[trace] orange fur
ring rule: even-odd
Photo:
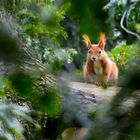
[[[106,53],[104,49],[106,42],[105,34],[103,33],[101,33],[100,36],[100,40],[98,44],[91,44],[91,42],[88,36],[86,35],[83,36],[84,41],[89,49],[89,54],[88,52],[86,62],[83,69],[84,77],[87,82],[100,83],[113,83],[117,81],[118,77],[118,69],[116,63],[110,60]]]
[[[82,35],[83,39],[83,40],[87,46],[88,48],[90,46],[91,42],[89,37],[85,34]]]

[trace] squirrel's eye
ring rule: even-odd
[[[90,51],[89,49],[88,53],[92,52]]]
[[[102,51],[99,51],[99,55],[101,52]]]

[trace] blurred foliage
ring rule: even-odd
[[[140,123],[139,116],[140,118],[139,106],[139,102],[140,98],[139,97],[140,93],[139,90],[139,86],[140,74],[139,69],[136,70],[132,69],[134,70],[126,74],[128,77],[126,81],[125,79],[125,86],[121,88],[117,95],[113,97],[113,99],[105,104],[99,105],[91,114],[91,116],[95,118],[92,125],[90,133],[91,135],[88,137],[87,135],[87,140],[94,139],[102,139],[106,140],[110,139],[113,140],[139,140],[140,136],[137,132],[139,131],[140,127]]]
[[[96,39],[100,36],[98,36],[100,32],[107,32],[109,28],[107,27],[109,27],[106,22],[107,16],[107,11],[106,13],[103,9],[103,7],[106,3],[106,1],[102,0],[97,0],[91,1],[93,0],[84,1],[76,0],[78,1],[72,0],[71,1],[71,15],[73,15],[73,18],[79,23],[79,27],[76,28],[79,28],[81,34],[85,33],[89,35],[93,41],[93,38],[96,42]],[[104,28],[105,27],[107,28]]]
[[[20,137],[24,137],[22,139],[30,138],[35,138],[40,139],[40,131],[44,131],[41,129],[36,131],[37,122],[33,121],[33,117],[31,120],[31,114],[27,114],[27,111],[22,107],[22,103],[27,106],[29,111],[33,109],[36,115],[40,118],[47,114],[47,117],[51,118],[58,115],[60,108],[61,103],[60,98],[59,91],[56,85],[54,87],[52,82],[50,83],[51,87],[48,86],[48,83],[43,83],[45,78],[46,72],[45,68],[41,62],[37,54],[39,54],[34,47],[34,45],[30,46],[24,39],[24,34],[26,35],[26,31],[23,31],[22,24],[15,20],[17,16],[12,9],[5,9],[1,11],[0,26],[0,33],[1,31],[0,40],[0,54],[1,56],[0,61],[1,69],[0,67],[1,79],[1,89],[0,93],[1,101],[1,107],[2,107],[0,120],[1,124],[1,131],[0,136],[1,138],[10,140],[15,139],[20,139]],[[29,121],[28,123],[24,123],[26,119]],[[28,37],[32,38],[32,36],[28,35],[26,36]],[[19,99],[21,98],[25,99],[22,101]],[[28,132],[24,131],[28,128]],[[29,135],[33,132],[32,136]],[[8,6],[7,2],[5,6]],[[40,128],[42,125],[40,122]],[[29,123],[30,121],[32,125]],[[70,51],[72,50],[67,50]],[[10,97],[10,102],[9,100]]]
[[[66,49],[66,50],[61,47],[62,45],[62,41],[67,39],[67,34],[63,26],[61,26],[61,21],[64,19],[67,12],[70,7],[70,3],[68,2],[61,4],[63,2],[59,2],[51,0],[39,1],[38,0],[28,1],[29,0],[20,1],[17,0],[12,2],[8,1],[2,1],[2,5],[8,13],[8,14],[4,15],[4,19],[6,16],[6,20],[11,19],[7,22],[11,22],[10,23],[18,34],[17,34],[21,41],[26,45],[29,47],[31,47],[38,56],[42,63],[46,63],[44,64],[49,67],[52,66],[57,62],[61,69],[63,67],[65,62],[66,62],[70,63],[73,59],[74,54],[75,56],[76,50],[69,48]],[[3,11],[1,11],[1,15],[3,15]]]
[[[49,117],[57,115],[60,107],[60,98],[58,93],[57,86],[56,88],[50,87],[52,88],[47,87],[45,90],[45,86],[43,89],[40,85],[39,87],[39,82],[42,82],[38,80],[38,83],[34,81],[36,79],[24,73],[15,73],[17,74],[12,74],[9,79],[11,83],[11,88],[16,90],[16,92],[20,94],[20,96],[24,97],[28,102],[28,99],[31,103],[33,108],[38,110],[42,112],[47,112],[47,114]]]
[[[36,123],[35,127],[36,126],[37,128],[37,122],[36,122],[29,116],[29,112],[31,112],[30,109],[25,106],[21,106],[12,104],[13,105],[2,103],[0,103],[0,139],[3,139],[14,140],[14,137],[18,139],[18,138],[22,138],[23,137],[24,127],[23,129],[23,124],[21,122],[22,120],[26,121],[25,120],[31,123]],[[20,120],[19,118],[20,116]]]
[[[137,41],[137,39],[136,37],[132,35],[127,33],[121,28],[120,23],[121,20],[125,11],[127,10],[126,16],[124,18],[124,23],[123,23],[125,27],[129,30],[134,32],[139,33],[137,28],[136,28],[140,22],[140,8],[139,10],[140,5],[140,1],[138,0],[110,0],[109,3],[103,8],[109,12],[108,22],[110,26],[113,29],[110,31],[114,31],[110,34],[113,34],[114,38],[114,42],[116,39],[116,41],[125,40],[130,44],[136,41]]]
[[[110,139],[114,140],[139,139],[139,99],[139,91],[136,95],[134,92],[139,89],[140,74],[139,72],[140,52],[139,45],[134,37],[125,33],[120,26],[120,21],[125,10],[128,9],[124,24],[127,28],[139,34],[140,30],[140,21],[139,10],[140,2],[137,0],[133,1],[121,0],[110,0],[109,2],[102,0],[91,0],[87,1],[73,0],[15,0],[1,0],[0,9],[0,80],[0,139],[16,140],[23,139],[33,140],[38,139],[43,140],[47,138],[54,139],[59,139],[62,131],[66,126],[70,127],[76,125],[77,127],[76,121],[72,122],[75,117],[78,122],[78,126],[90,126],[91,133],[86,139],[96,139],[94,140]],[[72,92],[67,88],[66,83],[67,79],[83,80],[81,70],[86,57],[85,53],[87,48],[82,45],[81,34],[85,33],[89,35],[92,41],[96,43],[101,31],[107,33],[107,46],[113,49],[107,54],[119,65],[120,73],[125,80],[124,86],[121,90],[111,102],[105,105],[97,107],[91,114],[82,111],[81,107],[78,106],[75,99],[68,97],[68,101],[64,104],[62,103],[64,94],[65,95]],[[126,100],[132,98],[135,100],[134,105],[126,111],[118,112],[118,107]],[[57,81],[51,74],[45,74],[49,72],[56,74],[59,78],[65,69],[68,72],[73,72],[63,83],[58,77]],[[69,113],[67,114],[61,112],[63,108]],[[64,118],[68,121],[62,119]]]
[[[113,49],[109,52],[109,56],[113,59],[112,60],[116,62],[120,70],[126,71],[129,70],[130,67],[133,67],[134,69],[139,65],[140,59],[140,53],[139,44],[126,45],[125,43],[120,44],[122,43],[119,44]]]
[[[138,33],[140,32],[140,24],[136,24],[135,27]]]
[[[24,102],[18,101],[18,98],[14,92],[13,89],[10,90],[9,80],[5,77],[4,76],[2,77],[1,75],[0,80],[0,139],[5,140],[23,139],[25,138],[23,134],[24,134],[25,129],[25,125],[28,124],[33,125],[36,130],[40,129],[39,123],[35,121],[31,116],[31,115],[34,111],[30,108],[29,109],[28,103]],[[13,93],[8,93],[12,91],[13,91]],[[13,96],[13,99],[10,97]]]
[[[135,44],[128,45],[124,42],[122,42],[115,46],[115,48],[111,50],[108,54],[111,59],[116,62],[119,69],[119,84],[122,84],[122,81],[126,81],[126,79],[129,78],[125,76],[130,72],[132,72],[132,73],[139,68],[140,62],[140,52],[139,43]]]

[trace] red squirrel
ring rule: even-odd
[[[84,78],[86,82],[90,82],[96,84],[111,84],[111,85],[116,83],[118,78],[118,69],[116,63],[111,60],[108,56],[104,49],[106,44],[106,38],[104,33],[101,33],[100,36],[100,40],[98,44],[92,44],[89,37],[85,34],[81,37],[83,37],[84,44],[85,43],[89,50],[87,55],[86,62],[83,69]]]

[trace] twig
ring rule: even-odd
[[[136,33],[133,32],[129,30],[125,27],[124,28],[123,22],[124,24],[124,20],[126,16],[127,12],[127,10],[124,11],[126,12],[124,12],[122,17],[120,23],[121,28],[129,34],[136,36],[140,42],[140,36]]]

